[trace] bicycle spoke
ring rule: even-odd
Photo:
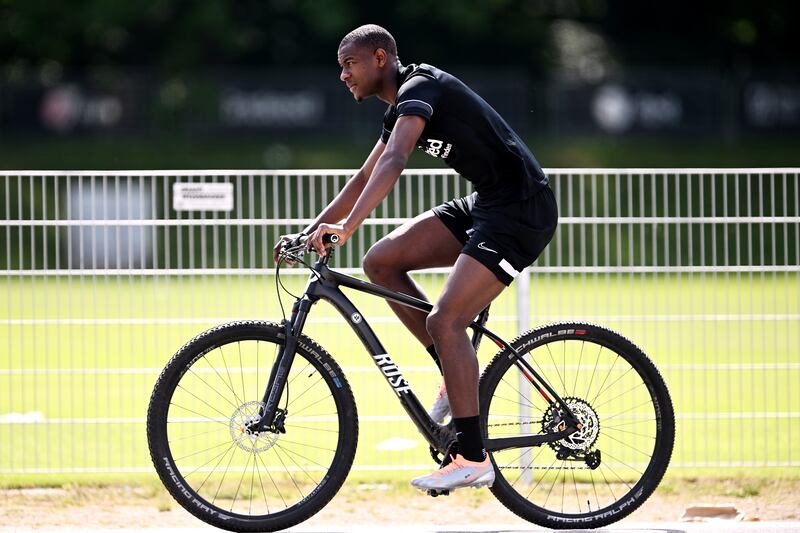
[[[621,415],[637,409],[646,405],[651,405],[652,403],[650,399],[648,399],[623,411],[617,413],[604,419],[606,421],[613,419]]]
[[[237,498],[243,481],[246,473],[248,465],[249,465],[250,455],[247,456],[247,461],[243,470],[233,498],[231,504],[230,511],[233,512],[233,509],[236,503]]]
[[[209,430],[180,437],[168,440],[169,443],[173,443],[195,438],[200,436],[218,432],[218,429]]]
[[[575,490],[576,501],[578,505],[578,512],[581,513],[580,501],[580,497],[578,491],[578,486],[575,477],[574,469],[573,471],[571,471],[573,483],[573,486]]]
[[[513,487],[522,477],[526,470],[531,468],[531,467],[538,459],[544,450],[544,448],[540,448],[539,452],[531,460],[522,470],[520,474],[512,485]],[[520,458],[521,459],[525,454],[524,452]]]
[[[217,413],[224,418],[229,417],[226,415],[220,411],[215,407],[210,405],[204,400],[188,390],[184,388],[180,385],[178,385],[178,388],[184,391],[188,394],[196,399]]]
[[[264,463],[263,459],[259,453],[258,458],[260,459],[263,466],[275,489],[284,505],[284,508],[288,508],[288,505],[272,475],[268,466]]]
[[[603,427],[604,429],[617,428],[637,424],[648,423],[652,423],[656,422],[656,417],[650,418],[638,418],[634,420],[627,422],[623,423],[619,423],[612,425],[607,425],[608,418],[605,418]]]
[[[253,501],[253,493],[255,473],[256,460],[255,456],[255,452],[252,452],[251,454],[253,461],[253,472],[251,472],[250,486],[249,497],[249,507],[248,512],[251,516],[253,513],[252,509]]]
[[[546,506],[550,496],[554,488],[556,483],[558,480],[558,474],[556,473],[555,477],[554,475],[553,483],[552,483],[545,499],[544,504]],[[559,459],[555,459],[551,465],[555,464],[558,460]]]
[[[514,459],[509,462],[504,466],[498,466],[498,469],[506,469],[511,467],[511,465],[516,463],[520,461],[525,455],[529,451],[526,447],[526,449],[523,449],[522,453]],[[497,464],[497,460],[496,453],[495,457],[495,461]]]
[[[581,348],[577,366],[576,368],[580,370],[581,366],[582,358],[585,345],[585,342],[581,341]],[[575,374],[575,381],[573,387],[572,395],[575,396],[576,392],[579,375],[580,375],[578,371]]]
[[[625,377],[629,372],[633,371],[633,368],[628,368],[625,372],[614,381],[604,388],[599,391],[594,397],[590,403],[595,403],[598,398],[605,392],[612,389],[615,384]],[[645,384],[641,381],[637,386]],[[610,371],[609,374],[610,376]]]
[[[524,407],[534,407],[534,406],[530,404],[526,404],[507,398],[503,396],[498,395],[494,397],[497,399],[503,400],[509,403],[515,404]]]
[[[599,408],[622,396],[626,395],[635,390],[642,387],[647,387],[643,382],[640,382],[635,385],[629,389],[599,404],[595,404],[595,408]],[[595,399],[599,398],[599,394]]]
[[[196,372],[191,367],[188,373],[190,373],[204,384],[211,390],[217,394],[221,398],[229,404],[235,409],[239,407],[238,405],[232,402],[225,396],[220,393],[216,387],[213,387]]]
[[[603,381],[600,386],[600,391],[602,391],[604,387],[606,382],[611,374],[611,372],[613,369],[616,363],[620,356],[616,356],[613,362],[611,367],[607,373]],[[590,403],[592,403],[597,399],[595,398],[599,395],[599,391],[593,398]],[[587,396],[589,392],[589,389],[587,389]]]
[[[605,482],[605,486],[607,487],[609,491],[612,495],[612,498],[616,500],[617,498],[613,490],[613,488],[611,484],[608,480],[603,469],[603,467],[601,464],[600,472],[602,475]]]
[[[243,399],[247,398],[246,388],[244,382],[244,366],[242,362],[241,345],[241,340],[237,344],[239,359],[239,371],[242,389],[242,397]]]
[[[549,382],[547,379],[547,374],[539,364],[537,360],[531,356],[531,360],[536,366],[539,371],[539,373],[542,377],[544,380]]]
[[[225,450],[204,463],[198,466],[194,469],[184,475],[184,478],[187,479],[195,473],[209,464],[215,460],[219,458],[219,460],[215,466],[215,469],[226,455],[230,451],[235,447],[235,443],[231,443],[229,447],[225,449]],[[210,473],[213,473],[213,469],[211,469],[209,475],[210,477]],[[202,487],[203,483],[198,490]]]
[[[566,390],[566,387],[564,379],[561,374],[559,370],[549,346],[550,345],[545,345],[548,353],[558,376],[563,388],[562,390]]]
[[[604,429],[614,431],[620,432],[649,439],[656,441],[656,437],[653,435],[639,433],[620,429],[616,427],[611,427],[605,426]]]
[[[235,446],[233,444],[221,454],[219,460],[216,464],[213,469],[211,469],[206,477],[196,490],[199,494],[206,482],[210,479],[211,475],[215,472],[216,468],[220,465],[229,452],[234,450]],[[193,473],[201,468],[199,467],[191,472]],[[183,476],[186,478],[189,476]]]
[[[182,405],[172,402],[169,407],[176,407],[181,409],[215,423],[221,424],[227,427],[229,422],[215,419],[201,413],[199,413],[193,410],[182,406]],[[227,420],[229,417],[222,415]]]
[[[305,498],[305,495],[298,485],[294,478],[291,474],[289,469],[286,465],[282,458],[280,453],[276,450],[275,455],[278,459],[291,480],[293,484],[302,498]]]
[[[235,455],[235,448],[234,452],[231,456],[221,478],[215,494],[212,500],[212,504],[216,503],[216,500],[222,487],[222,485],[229,470],[232,462]]]
[[[597,487],[594,480],[594,475],[592,470],[589,471],[592,489],[595,497],[595,500],[598,511],[601,507],[599,497],[597,491]]]
[[[278,445],[275,446],[283,452],[286,456],[300,471],[306,475],[312,483],[316,484],[320,483],[310,475],[307,470],[300,465],[292,456],[295,455],[303,459],[305,459],[322,468],[328,471],[327,467],[310,460],[304,456],[298,453]]]
[[[268,500],[267,499],[267,493],[263,483],[263,479],[261,475],[261,470],[257,467],[258,459],[258,454],[254,453],[254,470],[258,475],[259,481],[264,499],[265,506],[267,514],[270,513]]]
[[[520,396],[525,399],[528,403],[527,405],[531,407],[535,407],[534,403],[529,397],[524,394],[514,385],[510,383],[504,378],[503,378],[502,382],[515,391]]]
[[[236,393],[233,387],[233,381],[230,375],[230,371],[227,364],[224,353],[221,346],[218,349],[220,353],[226,372],[228,379],[228,387],[234,395],[236,401],[240,404],[244,403],[244,400],[239,398]]]
[[[295,379],[304,374],[309,367],[311,367],[311,363],[306,363],[306,365],[292,376],[288,381],[287,383],[289,384],[293,383]],[[312,375],[317,371],[312,367],[313,372],[308,377]]]
[[[328,429],[316,428],[294,424],[291,424],[287,422],[284,427],[291,427],[299,429],[305,429],[313,431],[327,432],[332,433],[338,433],[339,431],[335,429]]]
[[[604,436],[636,452],[651,458],[652,454],[647,453],[624,442],[610,435],[607,434]]]
[[[282,437],[281,442],[284,445],[288,444],[292,444],[304,447],[305,448],[311,448],[334,453],[336,450],[334,449],[321,447],[306,443],[301,443],[284,439]]]
[[[597,369],[602,351],[604,346],[600,346],[597,355],[595,363],[590,379],[589,384],[586,389],[587,393],[591,390],[591,386],[592,386]]]
[[[216,374],[229,391],[234,395],[234,398],[240,406],[243,402],[238,397],[230,382],[225,380],[221,374],[217,370],[215,366],[211,365],[208,359],[208,355],[202,357],[206,362]],[[223,359],[224,362],[224,356]]]
[[[323,381],[321,376],[314,384],[308,385],[302,393],[289,401],[287,407],[292,405],[298,400],[311,390],[314,386]],[[332,397],[332,394],[329,394],[328,397]]]
[[[614,460],[621,464],[629,469],[634,471],[641,475],[643,473],[630,465],[619,459],[607,452],[606,451],[605,456]],[[631,486],[621,477],[617,474],[615,470],[610,467],[607,461],[600,466],[604,466],[617,476],[619,480],[625,484],[630,488]]]

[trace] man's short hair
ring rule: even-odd
[[[396,42],[392,35],[384,28],[374,24],[367,24],[354,29],[345,36],[340,43],[339,49],[347,45],[352,44],[370,47],[373,52],[379,48],[384,49],[387,53],[396,57],[398,56]]]

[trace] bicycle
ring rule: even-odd
[[[193,338],[171,358],[155,384],[147,414],[147,436],[152,460],[163,484],[180,505],[206,523],[232,531],[274,531],[297,525],[323,508],[341,488],[354,459],[358,435],[358,419],[353,393],[338,363],[323,347],[302,333],[312,305],[322,299],[332,304],[356,333],[409,416],[428,443],[434,461],[447,461],[456,440],[452,426],[436,424],[428,415],[395,361],[389,356],[369,324],[339,287],[344,287],[430,312],[432,304],[338,272],[328,266],[334,249],[311,265],[302,259],[308,250],[300,237],[285,247],[276,267],[276,284],[281,286],[280,269],[282,261],[300,262],[311,271],[304,293],[295,299],[290,319],[281,322],[247,321],[222,324]],[[535,328],[507,342],[485,327],[490,310],[487,306],[470,326],[475,351],[484,335],[500,347],[481,375],[479,390],[480,414],[484,443],[495,467],[496,479],[490,490],[507,508],[524,519],[549,528],[602,527],[632,513],[653,493],[666,471],[674,444],[674,411],[666,385],[650,359],[629,340],[605,328],[585,323],[563,323]]]

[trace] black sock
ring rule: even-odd
[[[453,418],[454,423],[459,446],[459,453],[466,459],[470,461],[480,462],[485,459],[485,452],[480,431],[479,416],[459,418]]]
[[[440,360],[437,352],[434,345],[430,345],[430,346],[426,348],[426,349],[433,359],[440,371],[441,374],[442,372],[442,368]]]

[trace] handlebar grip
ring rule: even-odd
[[[288,247],[305,246],[309,238],[308,235],[301,234],[294,240],[287,244]],[[327,234],[323,236],[323,244],[335,244],[339,242],[340,238],[337,234]]]

